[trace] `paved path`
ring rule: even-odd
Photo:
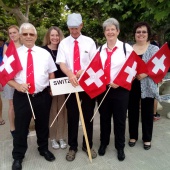
[[[135,147],[131,148],[128,145],[129,136],[128,133],[128,125],[126,131],[126,145],[125,149],[126,159],[122,162],[117,161],[117,153],[114,147],[114,139],[112,131],[110,144],[107,149],[105,156],[98,156],[91,164],[86,154],[81,150],[82,142],[82,129],[80,125],[79,134],[79,146],[76,158],[73,162],[66,162],[65,157],[68,149],[62,150],[53,150],[49,145],[49,149],[53,152],[57,159],[53,162],[49,162],[39,155],[38,150],[37,152],[36,136],[28,137],[28,144],[29,146],[24,159],[23,164],[23,170],[71,170],[170,170],[170,119],[167,119],[166,116],[167,112],[170,111],[170,105],[166,104],[163,104],[163,110],[158,112],[161,114],[161,119],[154,123],[154,127],[152,144],[152,148],[147,151],[143,149],[143,144],[141,138],[141,124],[139,130],[139,139]],[[3,116],[7,124],[0,126],[0,170],[11,170],[11,165],[13,160],[11,155],[12,147],[12,138],[9,131],[9,125],[7,116],[7,112],[8,102],[3,99]],[[99,135],[100,134],[99,123],[99,115],[96,115],[94,123],[94,148],[97,152],[100,142]]]

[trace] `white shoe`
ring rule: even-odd
[[[59,149],[60,147],[56,140],[54,138],[52,141],[51,139],[52,148],[55,149]]]
[[[63,149],[67,148],[67,146],[66,142],[62,139],[59,140],[60,148]]]

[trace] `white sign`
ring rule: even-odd
[[[52,92],[53,97],[54,96],[56,95],[67,94],[71,93],[85,91],[80,87],[82,86],[79,86],[73,87],[70,82],[69,83],[68,77],[64,77],[62,78],[50,79],[50,84]]]

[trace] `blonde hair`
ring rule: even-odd
[[[64,36],[63,33],[60,28],[59,28],[55,26],[51,26],[46,33],[44,37],[43,44],[43,46],[48,45],[51,43],[50,40],[50,34],[52,30],[56,30],[57,31],[59,35],[59,37],[60,41],[59,39],[60,43],[63,38],[64,40]]]

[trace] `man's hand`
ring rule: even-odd
[[[75,75],[72,73],[70,73],[68,77],[70,82],[71,83],[73,87],[75,87],[79,85],[79,83],[77,79],[76,75]]]
[[[17,86],[15,87],[17,91],[19,91],[25,93],[26,93],[26,90],[27,92],[30,86],[29,84],[24,83],[22,84],[17,84]]]
[[[79,79],[84,70],[79,70],[76,74],[77,79]]]

